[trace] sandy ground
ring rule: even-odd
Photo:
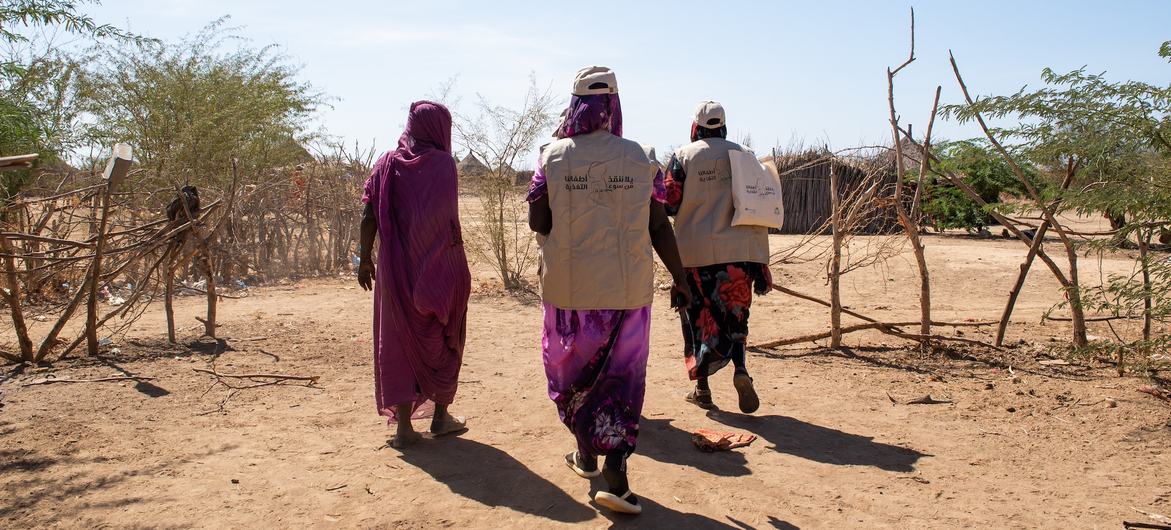
[[[185,297],[177,306],[185,345],[166,346],[161,308],[150,310],[104,358],[66,361],[51,368],[6,369],[0,384],[0,527],[221,528],[643,527],[652,528],[1120,528],[1123,520],[1144,520],[1134,509],[1171,514],[1171,407],[1135,390],[1144,380],[1114,377],[1105,366],[1041,366],[1051,339],[1069,336],[1064,326],[1039,324],[1039,315],[1061,297],[1047,271],[1034,269],[1009,336],[1016,347],[1000,353],[976,352],[963,361],[922,355],[879,335],[850,335],[845,353],[810,346],[751,354],[749,361],[763,400],[761,409],[751,417],[730,411],[706,413],[681,400],[687,388],[677,321],[661,297],[655,305],[646,403],[638,452],[630,461],[632,485],[643,501],[646,513],[634,519],[600,513],[588,500],[599,485],[573,476],[561,459],[573,444],[546,395],[539,348],[540,306],[494,294],[489,273],[478,266],[457,413],[468,416],[471,430],[461,437],[427,440],[403,454],[384,445],[391,431],[373,409],[369,296],[346,277],[254,289],[245,299],[223,301],[219,312],[227,348],[195,340],[202,299]],[[1020,243],[934,236],[927,238],[939,320],[996,319],[1024,250]],[[842,292],[850,308],[892,320],[917,316],[914,262],[903,258],[849,276]],[[752,343],[825,330],[827,310],[774,293],[753,305]],[[320,376],[316,387],[268,386],[234,393],[193,369],[213,366],[223,373],[261,372]],[[753,432],[761,438],[749,447],[714,455],[692,447],[688,433],[698,428]],[[818,295],[826,291],[817,263],[782,267],[777,278],[787,286]],[[23,385],[49,377],[92,378],[122,373],[154,378],[140,383]],[[730,372],[713,380],[716,403],[735,410]],[[1100,263],[1106,273],[1128,271],[1121,256]],[[952,403],[928,405],[903,404],[926,394]],[[965,337],[988,340],[991,332],[967,330]],[[1099,274],[1099,262],[1086,259],[1087,276]],[[792,239],[774,236],[774,247]]]

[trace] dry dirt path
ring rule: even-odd
[[[225,301],[220,312],[232,351],[169,349],[160,343],[162,311],[148,312],[109,359],[69,361],[53,369],[57,377],[99,377],[124,372],[156,378],[148,382],[22,386],[49,373],[39,368],[0,376],[0,527],[303,528],[559,527],[734,528],[1119,528],[1123,520],[1143,520],[1132,508],[1171,514],[1170,407],[1134,390],[1142,381],[1112,377],[1104,370],[1042,370],[1022,348],[1014,374],[978,362],[923,359],[900,350],[855,347],[848,356],[798,348],[749,358],[763,401],[758,414],[704,413],[681,400],[688,387],[682,365],[677,324],[663,302],[655,305],[647,397],[638,452],[630,461],[632,484],[647,508],[639,519],[613,518],[588,504],[591,484],[567,471],[561,459],[572,443],[545,394],[539,349],[540,307],[494,296],[475,295],[470,309],[468,341],[457,412],[469,416],[471,430],[462,437],[427,441],[404,454],[383,446],[390,432],[373,410],[368,297],[347,279],[325,279],[254,290],[246,299]],[[932,240],[940,318],[995,318],[1020,252],[1019,243]],[[915,283],[912,268],[895,263],[883,270],[857,274],[844,293],[851,308],[899,318],[916,314],[914,302],[901,302],[900,290]],[[771,295],[754,306],[754,341],[824,329],[825,312],[803,302]],[[224,372],[270,372],[320,376],[319,388],[274,386],[241,391],[211,415],[228,393],[191,368],[210,366]],[[1034,273],[1011,337],[1044,344],[1049,336],[1065,337],[1063,327],[1036,325],[1039,314],[1056,300],[1051,279]],[[703,454],[692,448],[688,435],[696,427],[745,431],[761,436],[752,446],[727,453]],[[809,292],[823,292],[814,265],[786,268],[782,279]],[[730,372],[713,381],[716,403],[734,408]],[[200,309],[199,298],[179,302],[180,322],[189,327]],[[954,403],[934,405],[893,404],[926,394]],[[862,335],[847,340],[852,346],[874,338]]]

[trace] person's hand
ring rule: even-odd
[[[369,258],[365,258],[360,261],[357,273],[357,279],[360,286],[366,291],[372,290],[373,286],[373,281],[375,272],[375,268],[372,262]]]
[[[671,307],[681,313],[685,312],[692,302],[693,297],[689,287],[684,279],[680,278],[674,280],[671,289]]]

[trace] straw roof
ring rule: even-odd
[[[481,175],[489,172],[489,168],[479,160],[470,152],[461,160],[457,164],[457,170],[461,176]]]

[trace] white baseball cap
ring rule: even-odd
[[[618,93],[618,87],[615,74],[609,68],[601,66],[589,66],[578,71],[575,77],[572,94],[578,96],[601,94],[613,94]]]
[[[711,129],[716,129],[725,126],[725,111],[723,107],[720,103],[713,101],[703,101],[698,107],[695,114],[694,122],[700,126]]]

